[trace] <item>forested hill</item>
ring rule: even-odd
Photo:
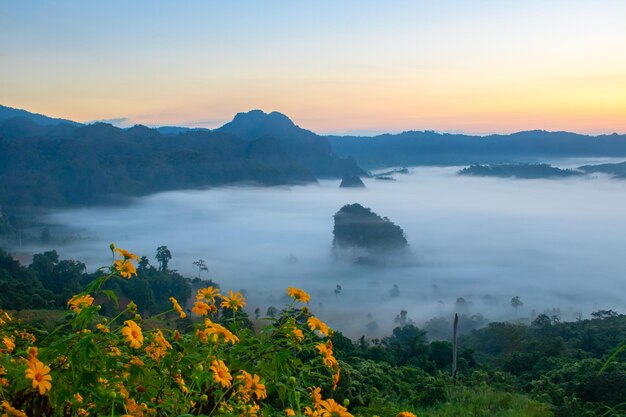
[[[354,161],[337,157],[325,139],[291,124],[278,131],[274,126],[275,116],[253,111],[257,129],[251,130],[245,115],[240,115],[219,131],[199,130],[182,130],[178,135],[162,135],[158,130],[139,125],[126,130],[102,123],[87,125],[64,123],[53,125],[40,125],[26,116],[13,117],[0,122],[0,204],[7,207],[16,206],[55,207],[100,203],[113,196],[137,196],[159,191],[243,183],[274,185],[315,182],[317,177],[341,177],[346,173],[365,175]]]
[[[430,131],[409,131],[398,134],[386,134],[373,137],[339,136],[327,136],[335,152],[342,157],[353,157],[362,167],[373,168],[396,166],[427,165],[466,165],[478,163],[497,163],[530,162],[545,158],[568,157],[626,157],[626,135],[613,134],[609,135],[591,136],[567,132],[551,132],[539,130],[504,135],[474,136],[458,134],[443,134]]]

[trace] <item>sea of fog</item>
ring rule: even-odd
[[[366,189],[339,189],[339,181],[322,181],[315,185],[267,188],[227,187],[204,190],[166,192],[139,198],[126,207],[100,207],[55,211],[47,214],[45,221],[53,226],[54,233],[77,237],[57,249],[61,257],[82,260],[91,270],[110,261],[109,242],[150,258],[152,265],[158,265],[154,257],[157,246],[167,245],[173,256],[169,267],[191,277],[198,274],[192,262],[204,258],[210,270],[201,276],[215,280],[223,289],[246,290],[249,313],[259,306],[264,313],[269,305],[282,306],[286,286],[302,287],[312,295],[311,310],[352,337],[367,333],[365,326],[375,320],[379,328],[369,336],[385,335],[394,325],[393,319],[402,309],[419,325],[434,316],[450,317],[460,296],[468,302],[467,314],[482,314],[490,320],[514,320],[559,307],[562,320],[571,320],[602,308],[626,312],[626,181],[602,177],[540,180],[457,177],[458,167],[434,168],[416,167],[407,175],[396,174],[395,181],[364,179]],[[360,266],[336,259],[331,255],[333,214],[347,203],[360,203],[403,227],[412,250],[413,262],[399,266]],[[509,305],[512,297],[518,295],[524,304],[517,312]],[[485,302],[484,295],[494,296],[496,302]],[[391,296],[394,284],[398,286],[399,296]],[[337,284],[343,289],[335,295]],[[33,251],[53,248],[36,247]]]

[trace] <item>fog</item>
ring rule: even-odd
[[[259,306],[263,313],[269,305],[282,306],[286,286],[302,287],[312,295],[311,309],[332,326],[353,337],[365,334],[376,336],[387,334],[394,324],[393,319],[403,309],[419,325],[434,316],[450,317],[460,296],[469,302],[468,314],[482,314],[491,321],[530,317],[533,310],[538,313],[551,308],[560,308],[563,321],[601,309],[626,310],[626,182],[602,177],[546,180],[527,180],[457,177],[457,168],[417,168],[412,168],[410,175],[395,175],[396,182],[364,179],[367,189],[338,189],[339,181],[322,181],[315,185],[270,188],[228,187],[205,190],[167,192],[139,198],[126,207],[101,207],[50,212],[44,221],[52,225],[53,236],[68,235],[76,237],[67,244],[29,250],[57,249],[62,257],[81,260],[92,270],[110,261],[109,242],[149,258],[154,266],[156,247],[167,244],[173,256],[170,267],[190,277],[198,275],[192,261],[205,259],[210,271],[202,276],[217,281],[224,290],[246,290],[249,313]],[[411,247],[412,261],[409,265],[359,266],[331,257],[333,214],[347,203],[360,203],[403,227]],[[524,304],[516,314],[510,304],[511,297],[519,295]],[[366,332],[366,325],[375,320],[379,330]],[[483,295],[493,295],[497,303],[484,303]],[[390,290],[398,284],[399,296],[391,297]],[[343,288],[339,295],[333,294],[337,283]]]

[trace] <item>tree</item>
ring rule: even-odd
[[[272,306],[269,306],[267,310],[266,315],[271,318],[275,318],[278,311],[277,311],[276,307]]]
[[[161,246],[156,249],[158,250],[157,251],[156,258],[160,265],[160,271],[165,272],[166,272],[168,267],[168,263],[172,258],[172,257],[171,253],[167,247],[168,246]]]
[[[341,293],[342,289],[341,285],[337,284],[335,289],[334,292],[335,296],[337,296]]]
[[[517,315],[518,308],[522,307],[524,305],[519,296],[516,296],[512,298],[510,302],[511,306],[515,309],[516,315]]]
[[[390,291],[390,296],[393,298],[395,298],[399,296],[400,294],[399,288],[397,284],[394,284],[392,289]]]
[[[198,279],[200,279],[201,272],[204,271],[208,271],[208,267],[206,266],[206,262],[202,259],[200,259],[196,261],[192,264],[198,267]]]
[[[148,258],[146,256],[142,256],[138,264],[138,271],[142,272],[147,270],[150,266]]]
[[[411,324],[412,326],[413,322],[409,317],[408,319],[408,312],[405,310],[401,310],[400,314],[395,317],[394,322],[395,323],[399,325],[401,327],[403,327],[410,324]]]
[[[462,312],[467,312],[468,308],[468,303],[463,297],[459,297],[455,302],[455,311]]]
[[[598,319],[600,320],[609,318],[618,317],[619,315],[618,313],[612,310],[599,310],[591,313],[591,317],[594,319]]]

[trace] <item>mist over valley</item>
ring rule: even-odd
[[[148,257],[154,265],[156,246],[167,245],[173,255],[169,267],[191,277],[198,275],[193,261],[204,258],[210,271],[201,276],[216,281],[225,289],[246,289],[250,312],[255,308],[281,307],[287,299],[280,296],[287,286],[299,286],[312,293],[315,311],[333,326],[351,336],[381,336],[393,329],[395,316],[403,309],[418,326],[435,316],[450,317],[455,311],[469,315],[481,314],[490,321],[527,318],[552,309],[560,309],[561,320],[574,320],[600,308],[623,311],[626,261],[621,254],[626,238],[619,230],[624,230],[626,219],[622,209],[626,204],[626,183],[609,177],[523,180],[457,176],[459,167],[414,167],[405,175],[393,174],[394,182],[364,178],[365,188],[339,188],[339,180],[321,180],[318,184],[264,188],[243,186],[160,193],[135,199],[128,205],[50,211],[43,219],[56,239],[73,235],[64,245],[34,246],[15,250],[30,253],[56,248],[62,257],[81,260],[92,270],[109,262],[106,249],[110,241]],[[344,204],[359,203],[402,227],[410,247],[410,255],[378,265],[360,265],[332,256],[333,216]],[[509,301],[518,295],[525,305],[515,312]],[[458,297],[467,301],[467,306],[457,304]],[[341,285],[341,293],[335,294],[336,285]]]

